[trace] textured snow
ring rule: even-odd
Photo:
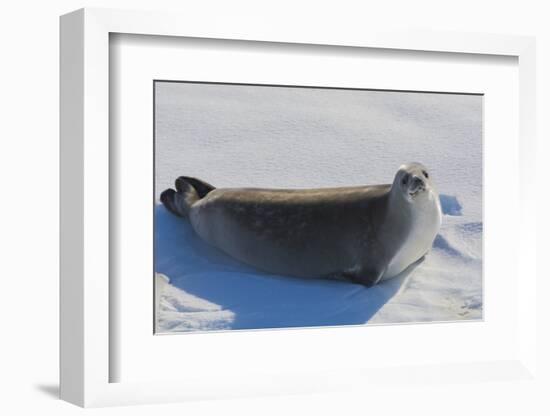
[[[155,211],[155,247],[157,294],[157,331],[164,332],[382,323],[394,323],[480,319],[482,313],[482,96],[266,87],[177,83],[156,83],[156,195],[171,185],[177,176],[184,175],[199,177],[219,187],[247,186],[301,188],[389,183],[401,163],[419,161],[426,165],[439,192],[444,213],[442,227],[431,251],[424,261],[410,268],[400,276],[369,289],[351,283],[300,279],[265,274],[240,263],[200,240],[186,221],[171,215],[160,204]]]

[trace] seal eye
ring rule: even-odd
[[[422,171],[423,175],[427,178],[429,178],[429,176],[427,172],[428,171]]]
[[[407,185],[409,178],[409,174],[405,174],[402,179],[402,185]]]

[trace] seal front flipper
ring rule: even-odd
[[[384,274],[385,269],[372,267],[373,268],[364,268],[359,271],[355,273],[350,273],[345,275],[354,283],[363,285],[368,288],[378,284]]]

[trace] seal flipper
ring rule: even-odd
[[[179,177],[176,181],[176,190],[170,188],[162,192],[160,196],[161,201],[168,210],[169,211],[174,214],[181,217],[187,217],[193,204],[200,199],[196,189],[189,182]]]
[[[385,269],[378,269],[374,268],[365,268],[361,269],[358,273],[350,274],[347,277],[354,283],[363,285],[368,288],[373,286],[380,282],[381,279],[384,274]]]
[[[212,185],[199,179],[193,177],[181,176],[176,180],[176,188],[179,182],[185,182],[191,184],[195,189],[199,197],[199,198],[203,198],[210,192],[216,188]]]
[[[161,201],[168,211],[177,216],[182,216],[177,208],[175,204],[175,197],[176,191],[173,189],[169,188],[162,192],[160,196]]]

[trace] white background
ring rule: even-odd
[[[58,338],[58,93],[58,16],[79,7],[88,6],[175,10],[207,16],[212,13],[225,14],[229,20],[234,13],[258,14],[283,24],[317,25],[333,29],[341,25],[374,25],[429,28],[449,30],[537,35],[538,73],[539,137],[546,139],[539,150],[539,177],[548,177],[542,158],[548,153],[549,123],[542,116],[550,113],[550,33],[543,1],[465,1],[457,2],[425,1],[347,2],[342,0],[330,3],[285,1],[270,2],[234,1],[229,2],[135,1],[53,1],[49,2],[25,1],[4,4],[0,14],[0,25],[2,44],[1,80],[2,148],[0,152],[0,182],[2,190],[0,209],[1,261],[4,281],[0,303],[3,328],[3,340],[0,349],[0,367],[2,371],[0,407],[3,414],[20,414],[39,411],[48,414],[73,414],[83,410],[54,399],[57,394]],[[309,396],[253,399],[95,410],[99,414],[148,414],[154,412],[196,414],[297,414],[303,412],[319,414],[362,414],[373,412],[380,414],[437,414],[547,414],[549,404],[544,400],[543,391],[534,391],[516,384],[500,383],[482,386],[461,384],[434,387],[428,391],[388,385],[385,393],[372,398],[367,392],[361,396],[343,393]],[[541,304],[541,328],[548,328],[548,306]],[[539,356],[540,364],[548,375],[548,357]],[[537,290],[541,293],[549,292],[549,282],[541,282]],[[546,330],[543,346],[550,350]],[[544,196],[539,205],[548,205],[548,197]],[[548,232],[548,219],[540,219]]]

